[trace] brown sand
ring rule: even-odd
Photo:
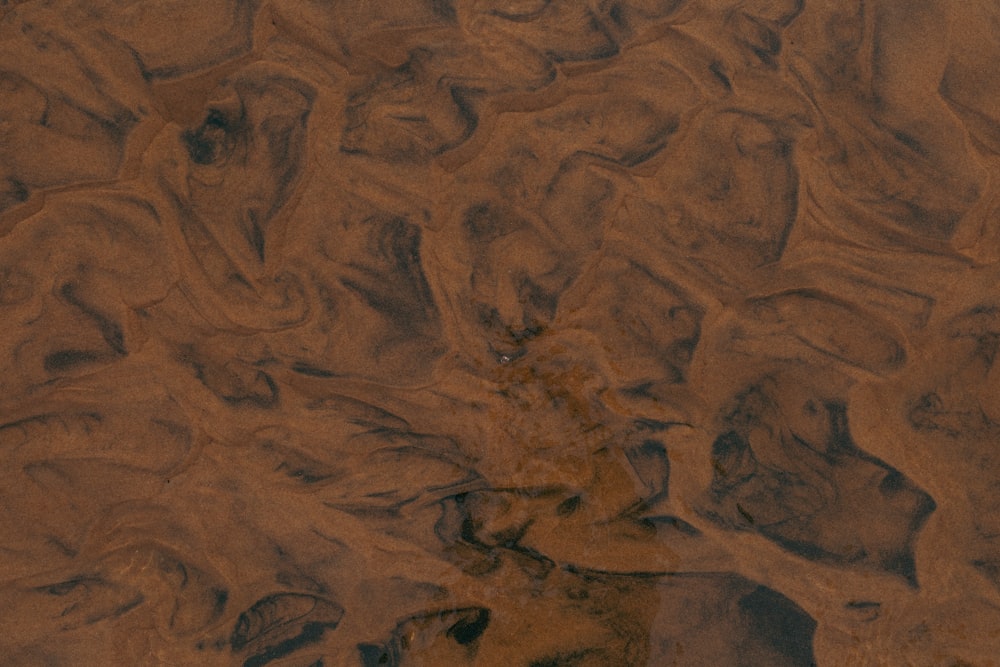
[[[992,371],[1000,342],[1000,6],[993,0],[439,0],[0,0],[0,630],[0,665],[488,666],[1000,666],[1000,377]]]

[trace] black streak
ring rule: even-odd
[[[738,503],[736,503],[736,508],[740,514],[746,521],[752,525],[756,524],[752,516]]]
[[[319,640],[329,625],[322,623],[314,623],[310,622],[303,625],[300,633],[295,637],[285,640],[274,646],[262,652],[247,659],[244,663],[244,667],[260,667],[272,661],[290,654],[303,646],[313,643]]]
[[[264,233],[261,227],[257,212],[253,209],[247,209],[246,214],[249,224],[245,232],[247,240],[257,255],[258,259],[263,262],[265,258],[265,240]]]
[[[739,599],[739,608],[745,614],[753,634],[763,639],[782,655],[790,659],[790,664],[806,666],[815,665],[812,644],[817,623],[806,612],[789,599],[774,590],[759,585],[755,590]]]
[[[263,371],[258,371],[256,377],[256,381],[263,381],[267,387],[267,393],[258,393],[239,395],[238,396],[228,395],[222,396],[223,400],[231,405],[238,406],[247,405],[262,408],[271,408],[277,405],[279,398],[279,390],[277,385],[271,377]]]
[[[218,588],[212,590],[214,597],[213,614],[213,618],[216,618],[222,614],[227,604],[229,595],[227,590]]]
[[[428,324],[437,318],[437,308],[422,269],[420,257],[421,237],[420,228],[399,217],[383,221],[371,220],[374,248],[375,266],[352,265],[365,275],[365,280],[342,278],[342,283],[361,297],[372,308],[384,314],[400,328],[409,328],[419,331],[425,330]]]
[[[337,628],[344,611],[333,602],[315,596],[291,593],[281,593],[262,598],[239,617],[230,638],[230,645],[233,651],[242,651],[254,643],[255,653],[245,660],[244,667],[260,667],[272,661],[290,654],[302,647],[318,641],[327,630]]]
[[[727,90],[732,90],[732,85],[730,80],[723,69],[723,65],[719,62],[713,62],[709,67],[710,72],[724,85]]]
[[[187,149],[189,157],[194,163],[201,165],[207,165],[221,160],[228,156],[235,143],[234,136],[241,128],[239,123],[232,123],[220,110],[212,109],[207,115],[205,120],[197,130],[182,133],[182,139]]]
[[[451,23],[455,23],[457,20],[457,13],[451,0],[432,0],[432,8],[435,14],[442,19]]]
[[[608,13],[609,18],[618,26],[624,28],[626,26],[621,3],[615,3],[610,9]]]
[[[573,667],[581,663],[581,660],[597,652],[591,649],[575,651],[570,653],[562,653],[529,662],[529,667]]]
[[[581,500],[580,496],[576,495],[566,499],[559,504],[556,509],[556,513],[560,516],[569,516],[577,510],[580,504]]]
[[[490,619],[490,613],[489,609],[483,608],[468,611],[474,611],[474,614],[462,618],[447,630],[446,635],[453,638],[458,643],[462,645],[470,644],[481,636],[488,626]]]
[[[658,524],[664,524],[668,525],[682,534],[692,537],[701,535],[701,531],[691,524],[677,517],[671,516],[658,516],[642,520],[646,523],[655,527]]]
[[[99,355],[95,352],[83,350],[62,350],[46,356],[43,363],[44,369],[48,372],[57,372],[64,371],[82,364],[95,362],[99,359]]]
[[[16,202],[23,202],[27,200],[30,194],[28,188],[20,181],[13,178],[8,178],[9,194]]]
[[[394,667],[398,664],[398,660],[391,651],[380,645],[368,644],[359,644],[358,648],[363,667]]]
[[[845,606],[850,609],[863,609],[878,608],[881,606],[880,603],[871,601],[850,601],[845,604]]]
[[[470,101],[471,91],[454,85],[450,90],[450,95],[458,110],[461,117],[465,123],[465,128],[460,138],[448,145],[443,149],[451,148],[460,144],[467,140],[474,133],[478,126],[479,121],[477,112]]]
[[[66,301],[80,310],[88,317],[97,323],[103,339],[117,354],[122,355],[128,354],[124,342],[124,335],[120,325],[96,310],[87,304],[77,296],[75,284],[66,282],[60,289],[60,294]]]
[[[101,579],[81,576],[54,584],[39,587],[33,590],[57,596],[64,596],[81,585],[85,585],[99,583],[103,583]]]
[[[900,576],[913,588],[919,588],[917,577],[915,558],[911,549],[907,547],[886,555],[882,559],[882,564],[886,571]]]
[[[562,50],[550,50],[545,53],[556,63],[607,59],[618,55],[621,50],[606,28],[595,16],[591,15],[587,28],[588,32],[600,34],[604,39],[601,45],[589,52],[577,52]]]
[[[464,226],[470,241],[485,244],[515,231],[520,225],[516,218],[499,206],[490,202],[482,202],[471,207],[464,213]]]

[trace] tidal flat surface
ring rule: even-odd
[[[1000,377],[994,371],[1000,332],[1000,6],[993,0],[73,0],[0,0],[0,666],[487,667],[991,667],[1000,665]]]

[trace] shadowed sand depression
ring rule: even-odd
[[[617,0],[198,1],[0,0],[0,654],[1,665],[487,666],[548,667],[895,665],[945,667],[1000,665],[1000,384],[992,371],[1000,342],[1000,193],[1000,7],[991,1]]]

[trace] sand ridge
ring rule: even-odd
[[[1000,527],[995,446],[1000,420],[992,371],[1000,337],[998,198],[1000,9],[989,1],[567,0],[248,1],[0,0],[0,503],[0,665],[489,666],[907,665],[937,667],[1000,665]]]

